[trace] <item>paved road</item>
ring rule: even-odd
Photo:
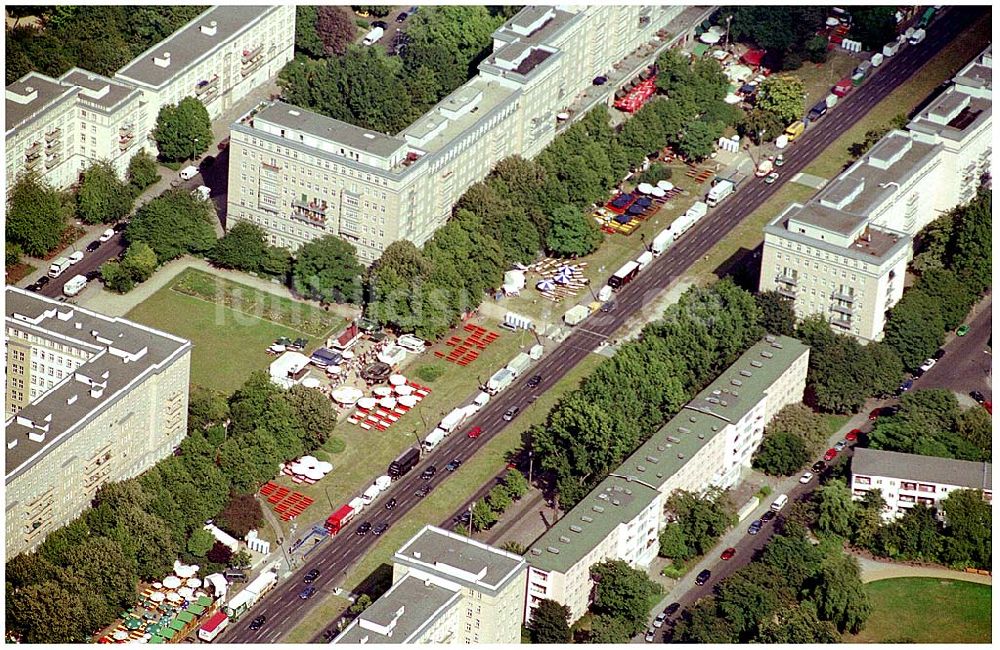
[[[542,384],[530,389],[523,378],[492,401],[466,426],[481,426],[483,435],[471,440],[461,432],[446,439],[433,454],[394,484],[387,494],[397,499],[397,506],[381,520],[391,524],[403,518],[419,499],[413,493],[423,485],[434,487],[448,477],[442,467],[453,457],[469,458],[477,448],[508,425],[501,417],[510,406],[526,406],[532,396],[549,389],[565,374],[624,324],[628,317],[647,304],[682,275],[684,271],[760,205],[865,113],[915,72],[985,9],[959,6],[950,10],[936,23],[933,32],[922,45],[910,47],[891,59],[874,79],[849,95],[827,119],[810,128],[787,153],[782,176],[774,185],[764,185],[760,179],[750,178],[738,195],[713,210],[678,243],[616,295],[617,309],[609,314],[598,313],[585,320],[556,350],[541,360],[530,374],[542,374]],[[230,643],[276,642],[305,617],[317,600],[304,601],[299,598],[303,576],[310,569],[320,569],[315,600],[331,593],[352,567],[376,541],[370,536],[357,536],[349,528],[313,553],[313,559],[287,580],[282,582],[243,618],[264,615],[268,622],[259,630],[250,630],[244,619],[224,631],[222,641]],[[438,475],[429,482],[419,479],[423,469],[431,464],[438,467]]]
[[[970,327],[970,332],[964,337],[953,336],[944,347],[946,354],[932,369],[915,381],[914,389],[945,388],[966,395],[973,390],[979,390],[991,402],[991,350],[987,344],[992,332],[991,295],[976,305],[975,312],[970,320],[965,321]]]

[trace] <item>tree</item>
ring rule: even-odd
[[[819,571],[818,579],[812,590],[812,595],[820,617],[833,623],[840,632],[858,633],[872,612],[870,599],[861,582],[859,564],[855,557],[843,554],[838,548],[824,562]]]
[[[251,565],[252,557],[249,551],[245,549],[242,549],[235,554],[234,554],[229,564],[234,568],[239,569],[248,569]]]
[[[623,618],[606,614],[602,614],[593,617],[591,623],[591,631],[588,641],[594,644],[618,644],[622,645],[628,643],[634,635],[638,633],[634,624]]]
[[[8,244],[18,244],[29,256],[42,257],[57,246],[67,225],[66,212],[62,205],[59,193],[36,175],[28,174],[18,178],[10,190],[7,206],[5,232],[5,239]]]
[[[916,286],[921,292],[930,297],[939,304],[943,325],[946,330],[951,330],[955,328],[961,323],[976,297],[968,285],[953,270],[942,268],[932,268],[926,270],[922,273]],[[910,288],[911,293],[916,289]]]
[[[523,555],[527,552],[527,548],[521,543],[514,540],[508,540],[500,546],[501,549],[515,555]]]
[[[317,18],[315,24],[315,31],[322,43],[326,54],[344,55],[347,51],[348,46],[353,42],[357,34],[357,28],[354,22],[354,18],[344,8],[336,6],[319,6],[317,12]]]
[[[806,40],[804,47],[806,55],[809,61],[819,64],[825,63],[828,59],[829,55],[828,46],[829,43],[828,38],[820,34],[818,34]]]
[[[552,213],[549,218],[550,226],[546,239],[546,248],[551,254],[563,257],[571,257],[587,255],[595,250],[603,240],[603,235],[594,221],[573,207],[563,206]]]
[[[833,480],[819,488],[815,494],[818,510],[818,516],[816,522],[817,529],[823,532],[846,537],[850,535],[855,512],[857,507],[851,496],[851,491],[842,480]]]
[[[100,270],[102,281],[107,288],[113,291],[124,294],[131,290],[135,286],[135,282],[127,271],[123,269],[122,264],[114,259],[101,265]]]
[[[519,471],[515,469],[510,469],[504,477],[503,482],[511,499],[518,500],[528,492],[531,488],[525,476]]]
[[[322,58],[326,53],[324,44],[318,33],[317,27],[319,7],[307,5],[296,5],[295,38],[294,39],[296,54],[304,54],[316,59]]]
[[[751,42],[768,51],[765,61],[766,66],[773,70],[794,69],[796,60],[800,65],[804,44],[822,25],[825,13],[821,7],[807,6],[786,6],[774,8],[748,5],[735,7],[723,7],[719,15],[732,17],[728,23],[730,37],[734,40],[742,42]]]
[[[609,560],[591,566],[590,571],[591,579],[596,583],[594,600],[592,609],[597,614],[620,619],[628,632],[626,640],[644,628],[647,614],[655,599],[662,591],[660,585],[651,581],[644,572],[631,568],[624,560]]]
[[[775,291],[766,291],[755,295],[755,299],[761,312],[761,324],[770,334],[790,336],[794,335],[796,315],[794,309],[794,302]]]
[[[674,491],[667,500],[667,507],[683,530],[685,543],[696,555],[701,555],[708,551],[729,527],[733,508],[724,492],[714,489],[702,496],[681,490]]]
[[[206,530],[202,529],[196,529],[191,533],[187,543],[187,550],[196,557],[204,558],[214,545],[216,540],[212,534]]]
[[[364,612],[373,602],[371,598],[368,594],[361,594],[356,601],[349,609],[351,614],[358,615]]]
[[[946,519],[945,532],[946,536],[942,557],[944,561],[954,566],[965,567],[969,566],[992,569],[992,511],[989,503],[983,499],[983,493],[978,490],[959,490],[950,493],[940,504],[940,508]]]
[[[188,407],[188,432],[203,430],[210,425],[223,423],[228,418],[228,407],[226,395],[218,391],[193,384],[190,387]]]
[[[679,523],[669,523],[664,528],[659,537],[659,555],[674,560],[675,564],[681,563],[691,558],[694,554],[687,544],[684,529]]]
[[[129,185],[132,190],[133,195],[138,196],[145,189],[160,180],[160,176],[157,171],[156,163],[153,157],[147,151],[141,150],[131,158],[127,169],[126,178]]]
[[[677,152],[689,160],[697,162],[709,156],[714,150],[716,140],[720,137],[724,129],[717,124],[711,124],[698,120],[690,121],[684,128],[676,145]]]
[[[571,613],[568,607],[550,599],[541,599],[533,611],[527,626],[531,633],[531,642],[537,644],[560,644],[569,643],[572,639],[572,634],[569,625],[569,620]]]
[[[673,639],[685,643],[695,643],[716,644],[725,643],[734,644],[739,642],[739,637],[734,625],[718,613],[715,600],[711,598],[705,598],[698,601],[688,611],[690,615],[677,621],[674,628]]]
[[[183,99],[177,104],[167,104],[160,109],[155,127],[151,135],[156,142],[161,159],[172,162],[179,162],[195,158],[206,151],[212,143],[213,138],[210,118],[207,110],[200,100],[190,96]]]
[[[5,268],[9,268],[20,263],[23,252],[20,246],[21,245],[8,243],[5,250]]]
[[[905,367],[914,370],[937,349],[943,337],[944,321],[940,303],[921,291],[909,290],[891,310],[885,328],[885,342],[897,352]]]
[[[354,246],[335,235],[328,235],[306,243],[298,249],[292,272],[292,285],[297,294],[323,302],[354,303],[360,302],[360,276],[363,269],[357,261]]]
[[[501,484],[494,487],[487,495],[486,500],[490,508],[500,516],[512,504],[512,500],[505,486]]]
[[[795,473],[808,463],[810,456],[809,451],[803,439],[792,433],[780,432],[766,434],[753,457],[753,466],[768,475],[775,476],[789,476]]]
[[[352,6],[352,9],[360,13],[367,13],[379,18],[388,16],[392,9],[392,6],[376,5],[366,5],[362,6]]]
[[[471,516],[472,526],[474,530],[479,531],[485,530],[491,527],[498,519],[498,515],[485,500],[478,500],[473,506]]]
[[[295,385],[285,395],[285,399],[292,408],[298,420],[299,426],[309,435],[309,442],[317,447],[323,444],[333,432],[337,422],[337,415],[333,408],[331,401],[321,392],[299,385]]]
[[[211,262],[216,266],[250,272],[256,272],[260,270],[268,248],[265,242],[265,232],[261,227],[248,221],[240,220],[230,228],[226,234],[216,242],[208,256]]]
[[[211,205],[207,202],[199,200],[183,189],[172,189],[151,200],[139,209],[130,221],[124,235],[128,243],[145,242],[152,248],[160,264],[187,253],[203,253],[211,249],[216,240],[213,222],[214,217]]]
[[[66,564],[74,573],[88,584],[88,588],[98,593],[116,609],[131,606],[135,597],[135,588],[138,580],[136,560],[125,555],[116,543],[106,537],[90,537],[70,550],[65,557]]]
[[[786,406],[768,423],[764,434],[771,434],[780,432],[794,434],[800,437],[806,444],[807,448],[812,455],[825,449],[828,436],[828,431],[825,419],[806,405],[799,403]]]
[[[749,138],[754,144],[759,145],[771,140],[782,134],[787,125],[781,122],[777,115],[772,112],[754,108],[745,114],[737,125],[737,130],[741,136]]]
[[[211,562],[228,566],[233,556],[232,550],[224,544],[218,541],[216,541],[208,552],[206,557]]]
[[[50,643],[83,642],[87,640],[92,629],[88,629],[82,621],[87,621],[87,610],[80,596],[67,590],[58,581],[51,580],[12,591],[8,589],[7,605],[8,611],[7,625],[11,629],[19,631],[26,643]]]
[[[249,531],[258,527],[264,523],[264,516],[260,505],[253,494],[232,494],[226,506],[218,515],[217,520],[220,527],[239,539],[245,538]]]
[[[885,44],[895,40],[897,33],[897,27],[895,18],[896,8],[891,6],[863,6],[851,8],[851,38],[862,43],[862,49],[866,51],[878,51]]]
[[[138,241],[129,245],[124,254],[121,264],[123,271],[129,275],[135,282],[142,282],[148,279],[156,269],[157,265],[157,258],[156,254],[150,246],[142,241]]]
[[[800,118],[805,112],[805,86],[800,78],[788,75],[772,75],[760,83],[756,98],[756,108],[774,114],[781,123],[786,125]]]
[[[76,194],[77,214],[87,224],[114,223],[126,217],[133,207],[133,195],[129,188],[118,176],[112,165],[104,160],[92,164],[83,171]]]
[[[970,289],[977,294],[992,284],[992,248],[990,235],[992,231],[992,192],[981,188],[973,201],[959,211],[957,231],[955,236],[953,250],[951,257],[954,269],[969,285]]]

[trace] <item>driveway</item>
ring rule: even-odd
[[[970,326],[970,332],[962,338],[951,333],[943,348],[946,354],[932,369],[915,381],[914,389],[944,388],[955,391],[961,396],[968,396],[970,391],[975,390],[982,392],[986,399],[991,401],[991,349],[988,345],[992,332],[991,292],[973,307],[972,314],[964,322]]]

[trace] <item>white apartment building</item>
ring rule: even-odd
[[[856,447],[851,463],[851,480],[852,498],[856,501],[862,500],[867,492],[878,490],[886,503],[882,518],[888,521],[900,517],[916,504],[922,504],[936,509],[940,508],[940,502],[957,490],[981,490],[986,501],[992,503],[992,468],[990,463],[958,460]]]
[[[425,115],[396,135],[376,133],[279,102],[256,108],[231,126],[228,216],[259,224],[269,234],[270,244],[294,249],[312,239],[333,234],[352,242],[362,263],[371,264],[390,243],[403,238],[421,246],[449,216],[453,205],[470,185],[483,179],[498,161],[515,154],[532,158],[555,138],[557,115],[599,76],[643,44],[662,41],[661,36],[686,9],[682,6],[601,5],[597,6],[529,6],[495,32],[493,53],[480,64],[477,76],[450,94]],[[671,42],[685,37],[687,25]]]
[[[520,623],[527,565],[524,558],[428,524],[394,555],[393,586],[336,637],[332,643],[383,643],[508,644],[520,643]]]
[[[161,107],[192,95],[203,102],[214,119],[275,75],[293,56],[295,6],[287,5],[274,7],[220,6],[211,8],[120,70],[112,79],[75,67],[57,79],[33,72],[6,87],[5,167],[8,189],[21,174],[33,171],[58,190],[74,185],[85,168],[99,160],[109,161],[123,179],[130,159],[141,150],[156,154],[156,143],[149,139]]]
[[[793,300],[797,317],[821,314],[835,331],[856,336],[864,342],[881,340],[887,312],[902,296],[905,271],[912,254],[913,236],[944,212],[972,198],[983,175],[989,170],[991,155],[991,55],[989,49],[960,72],[953,85],[928,105],[908,126],[907,131],[893,130],[877,143],[870,151],[803,205],[794,202],[765,226],[759,290],[775,290]]]
[[[112,318],[9,286],[5,291],[6,397],[6,557],[34,549],[52,531],[68,523],[87,507],[103,484],[137,476],[178,447],[186,432],[191,342],[120,318]]]
[[[523,619],[527,622],[540,599],[552,599],[569,607],[574,620],[586,613],[592,594],[591,565],[610,559],[621,559],[638,568],[647,568],[659,551],[658,538],[670,515],[665,502],[676,489],[701,493],[715,486],[724,490],[737,484],[744,469],[750,466],[752,454],[761,442],[765,425],[784,407],[802,400],[808,366],[809,348],[794,338],[769,336],[752,347],[639,448],[597,488],[532,544],[527,556],[529,567]]]

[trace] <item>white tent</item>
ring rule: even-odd
[[[318,461],[318,459],[310,455],[303,455],[299,460],[299,462],[308,465],[315,465]]]
[[[334,466],[330,463],[325,461],[319,461],[316,466],[316,470],[317,469],[325,474],[331,472]]]
[[[372,389],[373,394],[379,397],[385,397],[391,395],[392,391],[391,387],[383,386],[377,386]]]
[[[711,45],[718,43],[722,39],[721,35],[709,31],[702,34],[700,37],[701,42]]]
[[[504,292],[509,293],[513,293],[518,292],[525,287],[526,284],[525,271],[515,269],[505,272],[504,276],[503,287]]]
[[[413,387],[404,384],[394,387],[396,393],[401,396],[407,396],[412,394],[414,390]]]
[[[376,400],[371,397],[364,397],[356,401],[359,408],[368,410],[374,408],[376,404]]]
[[[202,580],[196,577],[186,580],[185,584],[189,587],[196,589],[202,585]]]
[[[303,379],[301,383],[305,388],[318,388],[320,385],[320,381],[314,377],[310,376]]]
[[[353,359],[354,357],[354,353],[350,350],[345,350],[341,352],[341,354],[344,359]]]
[[[378,402],[379,406],[386,409],[390,410],[395,408],[397,403],[396,399],[390,396],[386,396],[381,398]]]
[[[666,193],[662,188],[656,187],[651,192],[652,196],[659,198],[661,198],[665,197]]]
[[[391,366],[395,366],[402,362],[405,359],[407,351],[399,345],[392,345],[377,354],[377,359],[383,363]]]
[[[303,354],[293,351],[283,353],[280,357],[270,364],[269,371],[272,382],[284,388],[289,388],[297,382],[291,377],[298,373],[310,363],[310,359]]]
[[[661,180],[657,183],[657,187],[665,191],[669,191],[674,189],[674,185],[670,182],[666,180]]]
[[[332,398],[339,403],[346,404],[353,404],[363,397],[363,392],[359,389],[352,387],[344,387],[337,390],[332,393]]]
[[[420,401],[417,397],[413,395],[403,395],[398,398],[398,403],[409,408],[413,407]]]
[[[406,383],[406,377],[400,374],[392,374],[389,378],[389,383],[393,386],[398,386],[402,385]]]
[[[168,601],[175,602],[180,602],[184,599],[175,591],[168,592],[166,597]]]
[[[326,373],[332,375],[339,375],[341,371],[341,366],[337,365],[326,366]]]
[[[317,468],[307,468],[303,474],[306,477],[314,481],[318,481],[324,477],[325,473],[321,471]]]
[[[708,31],[717,35],[722,36],[725,34],[725,29],[721,26],[715,25],[710,27]]]
[[[650,183],[640,183],[637,188],[640,193],[648,194],[652,191],[653,187]]]

